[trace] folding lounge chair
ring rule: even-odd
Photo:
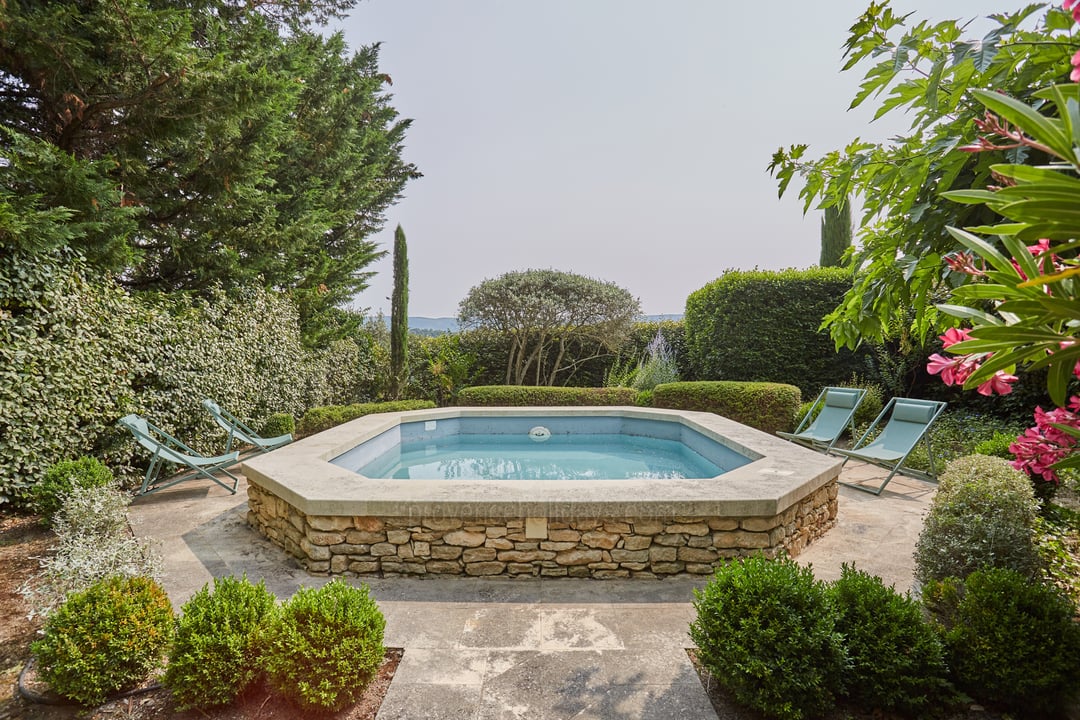
[[[854,417],[856,410],[866,393],[865,389],[853,388],[825,387],[818,396],[794,433],[776,432],[779,436],[810,448],[827,452],[832,449],[846,428],[850,426],[854,437]],[[820,409],[815,418],[814,411]]]
[[[217,424],[229,433],[225,451],[231,451],[234,439],[251,446],[250,450],[244,451],[243,456],[247,456],[258,452],[267,452],[292,442],[292,434],[286,434],[271,438],[263,438],[237,418],[210,399],[204,399],[201,404],[212,416]]]
[[[847,486],[879,495],[895,474],[902,470],[905,474],[936,482],[936,475],[904,467],[904,463],[921,439],[926,445],[931,468],[936,466],[927,430],[947,406],[946,402],[901,398],[893,398],[851,449],[832,448],[831,453],[845,456],[845,460],[853,458],[891,470],[879,487],[875,489],[858,484],[843,482]],[[889,421],[875,438],[874,432],[887,416]]]
[[[203,456],[138,415],[131,414],[119,419],[118,424],[129,430],[140,444],[154,454],[138,494],[149,494],[195,477],[207,478],[235,494],[238,478],[226,469],[238,461],[238,452],[234,451],[214,457]],[[158,477],[166,463],[187,467],[191,471],[178,477],[162,479]],[[233,480],[231,484],[215,476],[214,472],[222,472]]]

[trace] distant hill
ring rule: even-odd
[[[408,321],[410,332],[417,332],[423,334],[431,334],[452,333],[458,330],[457,318],[449,317],[439,317],[435,318],[419,316],[409,316]],[[678,320],[683,319],[683,314],[664,314],[643,316],[644,321],[651,322]],[[389,316],[384,316],[385,321],[389,326]]]

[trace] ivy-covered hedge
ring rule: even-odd
[[[801,403],[801,394],[799,388],[792,385],[763,382],[709,381],[664,383],[653,390],[652,403],[654,407],[711,412],[769,433],[780,431],[790,432],[794,427],[794,419]]]
[[[348,405],[324,406],[311,408],[304,413],[297,425],[297,435],[302,437],[313,434],[366,415],[378,413],[410,411],[437,407],[434,402],[423,400],[404,400],[396,401],[352,404]]]
[[[811,268],[806,270],[760,271],[731,271],[691,294],[687,300],[685,316],[686,347],[692,379],[713,380],[772,381],[796,385],[808,396],[815,395],[823,386],[836,384],[868,369],[864,351],[836,350],[827,332],[819,330],[823,317],[836,308],[853,281],[849,272],[839,268]]]
[[[584,406],[607,405],[634,405],[638,392],[630,388],[569,387],[521,386],[476,386],[462,390],[458,397],[458,404],[466,406]]]
[[[208,396],[255,427],[276,411],[297,415],[309,406],[354,402],[368,378],[367,348],[351,340],[339,341],[315,352],[303,349],[297,311],[287,297],[259,289],[216,294],[198,301],[182,295],[130,295],[108,279],[90,280],[78,265],[15,254],[0,266],[0,505],[25,501],[32,486],[43,478],[46,469],[60,461],[86,455],[101,458],[121,476],[139,474],[150,458],[114,422],[127,413],[138,412],[203,453],[217,453],[224,448],[224,436],[200,404]]]

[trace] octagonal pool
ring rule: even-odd
[[[710,413],[623,407],[551,407],[543,408],[450,408],[366,416],[244,462],[249,489],[249,522],[314,573],[401,575],[434,574],[599,577],[655,577],[680,573],[708,574],[727,558],[756,552],[796,554],[835,523],[839,461]],[[625,466],[617,472],[609,462],[614,455]],[[592,444],[584,449],[571,446],[582,439]]]

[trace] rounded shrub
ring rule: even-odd
[[[296,432],[296,423],[294,417],[288,413],[274,413],[268,417],[260,427],[259,434],[263,437],[274,437],[286,434],[292,434]]]
[[[730,562],[721,567],[703,590],[695,591],[696,620],[690,626],[690,634],[697,646],[700,660],[718,682],[730,690],[738,701],[771,717],[793,720],[816,715],[833,705],[835,690],[840,686],[845,662],[842,636],[835,629],[835,618],[824,585],[814,579],[812,571],[787,558],[770,561],[758,556]]]
[[[952,577],[963,578],[982,567],[1001,567],[1013,569],[1028,576],[1035,576],[1041,567],[1033,537],[1038,508],[1029,479],[1003,459],[977,455],[971,455],[952,461],[941,476],[938,490],[933,500],[915,548],[915,577],[922,583]]]
[[[115,577],[98,582],[84,591],[73,594],[46,620],[43,639],[33,643],[32,649],[40,675],[54,691],[87,706],[98,706],[112,693],[134,687],[158,666],[171,637],[173,626],[172,608],[167,595],[157,583],[146,577]]]
[[[314,711],[338,711],[356,701],[374,676],[384,657],[383,635],[385,619],[365,586],[353,587],[340,580],[335,580],[318,589],[302,588],[269,618],[260,634],[261,663],[271,686],[303,709]]]
[[[926,604],[942,623],[949,662],[958,686],[979,700],[1000,703],[1025,717],[1048,717],[1058,711],[1076,692],[1075,676],[1080,663],[1080,626],[1075,619],[1076,607],[1055,587],[1031,580],[1027,575],[1006,568],[989,568],[971,573],[964,582],[954,578],[929,584],[923,591]]]
[[[94,457],[82,457],[76,460],[67,460],[56,463],[47,469],[42,480],[31,488],[32,507],[41,515],[44,522],[51,525],[55,515],[61,508],[65,497],[76,488],[97,488],[107,486],[115,481],[114,475],[108,467]]]
[[[176,623],[176,631],[163,682],[169,688],[179,710],[212,708],[234,700],[258,675],[257,657],[255,640],[258,629],[275,607],[276,599],[265,587],[263,581],[255,585],[246,580],[228,576],[215,579],[212,591],[208,584],[189,599]]]
[[[881,579],[843,564],[841,578],[829,585],[828,592],[836,612],[836,630],[843,635],[849,664],[846,673],[846,695],[864,708],[891,710],[914,716],[927,712],[947,702],[951,694],[943,644],[933,627],[924,617],[921,605],[915,600],[884,585]]]

